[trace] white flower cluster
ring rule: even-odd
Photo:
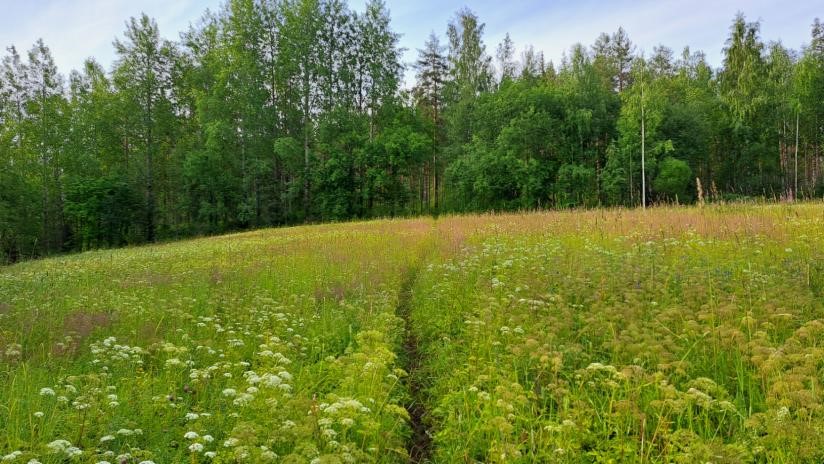
[[[0,458],[0,461],[8,462],[16,460],[22,453],[21,451],[17,450],[5,455]]]
[[[47,444],[47,448],[49,448],[53,453],[58,454],[64,454],[70,458],[73,458],[82,455],[82,450],[77,447],[73,446],[68,440],[59,439],[51,442]]]
[[[11,343],[5,347],[4,355],[8,358],[19,358],[22,354],[22,345],[15,343]]]
[[[115,364],[122,363],[131,363],[139,365],[143,363],[142,357],[146,352],[140,347],[118,344],[116,337],[108,337],[101,342],[96,342],[91,345],[91,352],[96,358],[92,361],[95,365],[104,362],[110,362]]]

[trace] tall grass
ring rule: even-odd
[[[710,205],[703,207],[465,216],[288,228],[122,250],[93,252],[0,268],[0,457],[8,462],[159,462],[408,462],[413,454],[437,462],[821,462],[824,458],[824,289],[824,206],[814,203],[799,205]],[[422,426],[433,439],[420,443]]]

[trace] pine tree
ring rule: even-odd
[[[422,203],[429,205],[429,175],[432,179],[432,196],[434,200],[434,207],[438,208],[439,174],[438,154],[444,101],[444,87],[447,81],[448,68],[443,46],[441,46],[438,36],[432,32],[426,42],[424,48],[418,50],[418,59],[415,64],[417,81],[413,93],[417,105],[428,117],[431,122],[432,140],[432,146],[431,163],[427,172],[422,175],[424,186],[421,190],[423,196]]]

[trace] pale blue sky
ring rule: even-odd
[[[448,21],[460,7],[467,6],[476,12],[486,24],[486,44],[491,55],[506,32],[510,33],[518,49],[530,44],[545,52],[547,59],[558,62],[565,51],[577,41],[589,46],[600,32],[612,32],[622,25],[639,49],[649,53],[656,44],[665,44],[678,52],[687,44],[694,50],[704,50],[712,66],[718,66],[730,23],[737,11],[742,10],[749,20],[761,19],[763,40],[780,40],[788,47],[798,49],[809,40],[811,23],[817,15],[824,19],[824,0],[777,1],[773,0],[612,0],[560,0],[550,1],[528,0],[420,0],[416,1],[386,0],[393,17],[393,28],[403,35],[402,46],[408,48],[405,59],[411,63],[431,30],[443,37]],[[0,46],[14,45],[26,51],[39,36],[51,47],[61,72],[67,74],[71,69],[79,68],[86,57],[94,56],[108,69],[115,58],[111,41],[122,33],[126,19],[143,11],[157,19],[161,32],[165,37],[175,39],[208,8],[217,9],[224,0],[0,0]],[[362,9],[363,1],[350,1],[353,8]]]

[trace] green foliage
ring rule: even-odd
[[[141,209],[139,193],[134,191],[126,179],[115,177],[101,177],[99,178],[82,178],[71,181],[66,185],[64,211],[68,222],[72,225],[79,248],[85,250],[106,247],[119,246],[134,241],[138,234],[133,225],[138,221],[137,214]]]
[[[40,232],[38,225],[41,212],[41,205],[38,201],[38,191],[34,186],[24,181],[24,178],[8,167],[0,167],[0,263],[9,261],[14,262],[18,260],[36,256],[38,248],[38,239]]]
[[[557,205],[561,207],[594,206],[598,203],[595,193],[596,174],[594,169],[585,166],[572,164],[564,164],[559,168],[556,184]]]
[[[519,49],[509,35],[495,50],[497,69],[485,42],[485,23],[469,9],[460,9],[447,25],[444,38],[432,32],[415,63],[415,82],[405,91],[399,38],[384,2],[373,0],[357,11],[344,0],[230,0],[172,41],[164,40],[154,20],[144,15],[130,19],[115,46],[117,57],[111,72],[91,59],[66,79],[59,74],[48,47],[40,40],[25,55],[10,47],[0,66],[0,169],[4,169],[3,261],[69,251],[304,222],[461,211],[505,210],[583,206],[639,206],[643,194],[650,201],[693,201],[692,179],[699,178],[708,198],[802,198],[820,195],[824,179],[822,164],[824,105],[824,26],[814,21],[810,45],[799,52],[761,40],[759,22],[748,22],[741,13],[732,20],[721,69],[714,71],[701,53],[658,46],[642,58],[623,29],[599,35],[591,47],[576,43],[559,63],[546,63],[542,52],[530,46]],[[125,223],[105,218],[106,211],[117,212]]]
[[[243,238],[191,240],[174,244],[93,252],[0,268],[0,364],[0,401],[9,407],[0,408],[0,457],[5,462],[36,460],[48,464],[71,462],[308,462],[408,462],[405,440],[409,435],[409,415],[404,406],[409,395],[400,353],[403,321],[395,315],[403,267],[423,250],[420,231],[430,230],[426,222],[410,228],[411,234],[397,234],[394,223],[385,222],[382,231],[352,225],[291,229],[245,234]],[[89,233],[88,246],[101,246],[89,221],[118,219],[100,210],[123,183],[116,178],[76,181],[66,191],[88,200],[71,206]],[[43,317],[30,317],[41,310]]]
[[[821,363],[816,341],[824,329],[820,319],[824,312],[817,285],[816,244],[821,238],[820,202],[806,206],[658,208],[651,212],[621,210],[504,216],[498,219],[457,218],[447,226],[462,232],[467,225],[477,231],[457,256],[441,258],[422,270],[413,291],[412,326],[428,359],[421,374],[427,380],[435,462],[578,463],[600,462],[661,463],[721,462],[740,463],[780,462],[813,463],[822,460],[821,415]],[[761,234],[748,236],[727,228],[729,223],[762,224]]]
[[[690,185],[693,179],[692,172],[687,162],[671,157],[665,157],[658,165],[658,172],[653,182],[653,189],[666,198],[673,201],[686,201],[691,198],[691,190]]]

